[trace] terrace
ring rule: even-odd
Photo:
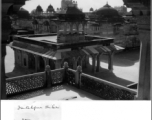
[[[81,66],[77,66],[77,70],[70,69],[67,62],[65,62],[63,68],[52,70],[51,71],[50,66],[47,65],[45,70],[46,71],[37,73],[21,76],[6,79],[6,91],[7,99],[22,99],[20,100],[27,99],[36,99],[36,100],[40,99],[59,100],[134,100],[137,93],[137,91],[117,84],[110,82],[104,80],[96,77],[91,76],[82,72],[82,70]]]

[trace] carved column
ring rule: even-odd
[[[74,24],[70,23],[70,31],[72,34],[73,30],[73,25]]]
[[[97,67],[96,72],[100,72],[100,60],[102,53],[99,53],[97,56]]]
[[[79,23],[76,24],[76,30],[78,34],[79,32]]]
[[[6,50],[6,46],[8,42],[8,38],[11,31],[10,32],[11,28],[11,22],[8,16],[3,15],[2,18],[2,40],[1,44],[2,42],[1,49],[1,56],[2,54],[1,63],[1,81],[0,79],[1,83],[0,86],[1,90],[0,91],[0,95],[1,99],[6,99],[6,87],[5,72],[5,62]]]
[[[77,59],[75,58],[73,58],[73,69],[76,70],[77,68]]]
[[[67,23],[65,23],[64,26],[64,32],[66,35],[67,31]]]
[[[150,16],[140,16],[142,17],[137,17],[139,32],[139,37],[141,41],[140,59],[139,74],[138,90],[138,94],[137,99],[140,100],[149,100],[150,98],[150,25],[151,27],[150,22]]]
[[[45,62],[45,68],[48,64],[49,66],[49,59],[47,58],[43,58]]]
[[[39,68],[39,60],[37,55],[34,55],[35,59],[35,72],[38,72]]]
[[[108,69],[111,71],[113,71],[113,62],[114,52],[109,52],[108,57],[109,57],[108,60]]]
[[[94,54],[92,56],[92,73],[95,73],[96,71],[96,62],[97,56],[98,55]]]
[[[13,47],[14,52],[15,62],[15,66],[17,63],[17,58],[18,60],[17,56],[18,57],[17,53],[18,53],[16,49],[14,48]]]
[[[86,69],[89,65],[89,55],[87,55],[85,59]]]
[[[84,56],[82,57],[81,58],[81,62],[80,65],[82,69],[83,67],[83,61],[85,60],[85,56]]]
[[[139,75],[138,88],[138,92],[137,99],[140,100],[150,100],[150,25],[150,6],[151,0],[131,0],[133,1],[127,0],[123,0],[125,5],[130,8],[132,8],[132,11],[134,15],[135,17],[136,15],[137,21],[139,36],[139,38],[141,42],[140,51],[140,60]]]

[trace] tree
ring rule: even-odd
[[[90,10],[90,12],[95,10],[91,7]]]
[[[37,14],[38,13],[42,13],[43,11],[42,7],[39,5],[38,5],[36,9]]]
[[[54,12],[55,12],[53,6],[50,4],[47,9],[46,11],[51,13]]]

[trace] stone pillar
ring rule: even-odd
[[[64,26],[64,34],[68,33],[67,32],[67,23],[65,23]]]
[[[39,59],[37,55],[34,55],[35,59],[35,72],[38,72],[39,68]]]
[[[72,58],[74,59],[73,62],[73,69],[76,70],[77,68],[77,59],[76,58]]]
[[[73,25],[74,24],[70,23],[70,31],[72,34],[73,30]]]
[[[85,58],[85,56],[84,56],[82,57],[81,58],[81,63],[80,64],[82,70],[83,67],[83,61]]]
[[[102,54],[103,53],[99,53],[97,56],[97,67],[96,72],[100,72],[100,58]]]
[[[113,71],[113,60],[114,52],[109,52],[108,55],[108,69],[111,71]]]
[[[59,34],[60,24],[58,22],[57,25],[57,37]]]
[[[140,100],[150,100],[150,15],[149,17],[147,16],[142,16],[137,18],[138,20],[139,36],[139,37],[141,41],[140,59],[139,74],[138,90],[138,94],[137,99]]]
[[[17,58],[18,60],[17,55],[17,50],[14,48],[13,47],[14,52],[15,62],[15,66],[17,63]]]
[[[85,24],[83,22],[82,26],[82,30],[84,33],[84,28]]]
[[[49,59],[47,58],[43,58],[45,62],[45,66],[49,65]]]
[[[89,55],[87,55],[85,59],[86,69],[89,65]]]
[[[55,69],[57,69],[61,68],[61,61],[63,60],[56,60],[55,63]]]
[[[11,22],[8,16],[6,16],[2,15],[2,36],[1,45],[2,43],[1,48],[1,56],[2,54],[1,59],[1,73],[0,86],[0,90],[1,88],[0,93],[0,98],[2,99],[6,99],[6,85],[5,70],[5,62],[6,50],[6,46],[8,42],[8,38],[11,31],[10,32],[11,28]]]
[[[79,23],[76,24],[76,30],[78,34],[79,32]]]
[[[52,79],[51,74],[51,70],[49,65],[47,65],[45,69],[45,84],[47,88],[51,87]]]
[[[1,50],[2,48],[2,52],[1,65],[1,81],[0,85],[2,86],[0,86],[1,90],[0,93],[1,99],[6,99],[6,82],[5,78],[6,80],[5,75],[5,63],[6,49],[6,45],[2,43]],[[2,32],[2,34],[3,34],[3,33]],[[3,39],[3,38],[2,37],[2,39]]]
[[[138,91],[137,99],[140,100],[150,100],[150,25],[151,27],[150,20],[150,14],[149,14],[151,10],[150,9],[151,7],[150,2],[152,1],[148,0],[144,1],[145,0],[139,0],[133,1],[127,0],[123,0],[125,5],[130,8],[132,8],[132,11],[135,16],[136,16],[137,20],[138,29],[139,33],[139,38],[141,42],[140,51],[140,61],[139,74]]]
[[[77,68],[75,78],[75,82],[77,87],[80,88],[81,84],[81,81],[80,78],[81,80],[80,75],[82,72],[82,67],[81,66],[77,66]]]
[[[92,73],[95,73],[96,71],[96,62],[97,56],[98,55],[94,54],[92,56]]]
[[[67,62],[64,62],[64,67],[63,65],[64,70],[63,81],[63,83],[67,83],[68,79],[67,76],[68,78],[67,73],[69,67]]]

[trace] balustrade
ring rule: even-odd
[[[40,72],[42,73],[39,73],[27,75],[16,77],[6,79],[6,92],[7,96],[20,93],[22,92],[26,92],[27,91],[41,88],[45,86],[44,72]]]
[[[82,73],[82,69],[80,65],[79,67],[78,65],[77,70],[75,70],[68,68],[68,64],[66,63],[64,63],[64,68],[57,69],[55,70],[51,70],[49,66],[47,64],[45,71],[45,72],[21,76],[12,78],[8,78],[6,81],[6,91],[7,96],[16,94],[24,92],[29,92],[27,91],[32,90],[48,87],[46,88],[51,88],[51,85],[55,85],[64,83],[68,83],[68,84],[76,87],[83,90],[98,96],[102,98],[102,99],[111,100],[134,100],[137,93],[136,91],[123,86],[106,81],[99,78],[98,78]]]
[[[132,90],[122,86],[106,81],[102,80],[102,79],[91,76],[86,74],[82,74],[81,77],[81,81],[80,88],[86,91],[96,95],[102,98],[102,99],[111,100],[133,100],[135,99],[136,91]]]
[[[58,84],[63,82],[64,69],[62,67],[61,69],[53,70],[51,71],[51,75],[52,79],[50,80],[52,80],[52,84]]]

